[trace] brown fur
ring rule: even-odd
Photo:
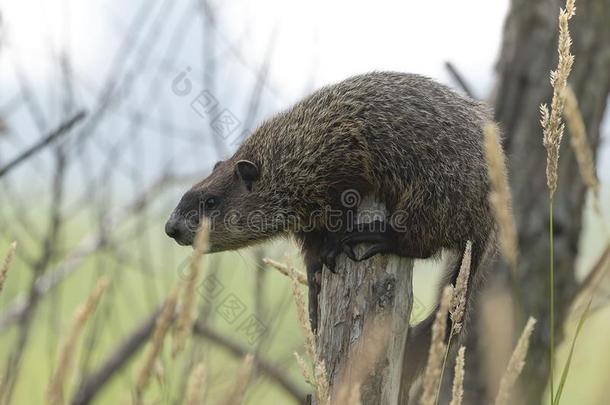
[[[330,235],[342,232],[329,232],[329,211],[349,212],[341,198],[345,190],[355,190],[360,196],[371,195],[386,206],[389,213],[401,212],[407,228],[396,235],[394,253],[408,257],[427,258],[445,249],[461,253],[469,239],[473,244],[471,277],[475,277],[484,252],[495,245],[494,232],[495,226],[488,202],[489,187],[483,145],[482,124],[492,118],[485,106],[426,78],[416,75],[391,72],[376,72],[357,76],[318,90],[292,107],[262,123],[229,159],[219,164],[210,176],[194,186],[183,198],[172,217],[175,221],[194,209],[206,217],[212,214],[197,207],[210,195],[218,196],[221,202],[215,209],[209,238],[211,251],[236,249],[280,235],[294,235],[302,245],[312,290],[316,289],[313,275],[322,268],[321,253]],[[251,162],[257,171],[254,181],[236,167],[239,161]],[[255,212],[265,219],[265,226],[254,226],[246,217]],[[454,282],[459,264],[449,269],[449,280]],[[192,242],[194,231],[182,236],[183,245]],[[229,226],[226,220],[229,215],[240,218]]]

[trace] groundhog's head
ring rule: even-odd
[[[237,160],[229,159],[215,165],[212,173],[185,193],[172,213],[165,226],[166,233],[181,245],[192,245],[202,220],[207,219],[209,226],[209,245],[208,252],[214,252],[237,249],[244,247],[261,240],[268,231],[253,223],[252,218],[257,216],[263,206],[260,194],[256,191],[259,178],[259,168],[257,164],[248,160]]]

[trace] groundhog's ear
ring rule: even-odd
[[[213,171],[217,169],[220,164],[224,162],[222,160],[217,162],[216,162],[213,167]]]
[[[243,181],[247,188],[251,191],[252,187],[252,183],[256,181],[259,176],[259,172],[258,168],[256,164],[250,161],[246,160],[241,160],[237,162],[235,170],[238,177]]]

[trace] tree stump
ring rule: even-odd
[[[319,325],[316,344],[319,356],[325,362],[331,393],[334,400],[351,391],[356,384],[360,385],[362,404],[396,405],[398,401],[404,352],[413,300],[412,285],[413,260],[387,255],[378,255],[368,260],[356,264],[344,255],[337,257],[336,275],[325,269],[322,274],[321,291],[319,297]],[[365,223],[385,218],[386,212],[384,207],[365,199],[358,205],[358,223]],[[361,254],[365,245],[356,247],[356,254]]]

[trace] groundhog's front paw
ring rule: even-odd
[[[336,259],[340,253],[345,253],[351,260],[356,260],[356,257],[351,247],[347,245],[341,243],[342,236],[335,234],[328,234],[324,239],[323,247],[321,253],[321,260],[324,265],[332,272],[336,274]]]
[[[392,232],[386,229],[387,225],[384,221],[375,221],[368,224],[362,224],[346,234],[339,242],[344,252],[353,260],[359,262],[370,258],[377,254],[388,253],[397,253],[396,244],[396,235],[393,235]],[[359,244],[364,244],[368,245],[367,249],[361,255],[357,256],[354,252],[354,247]]]

